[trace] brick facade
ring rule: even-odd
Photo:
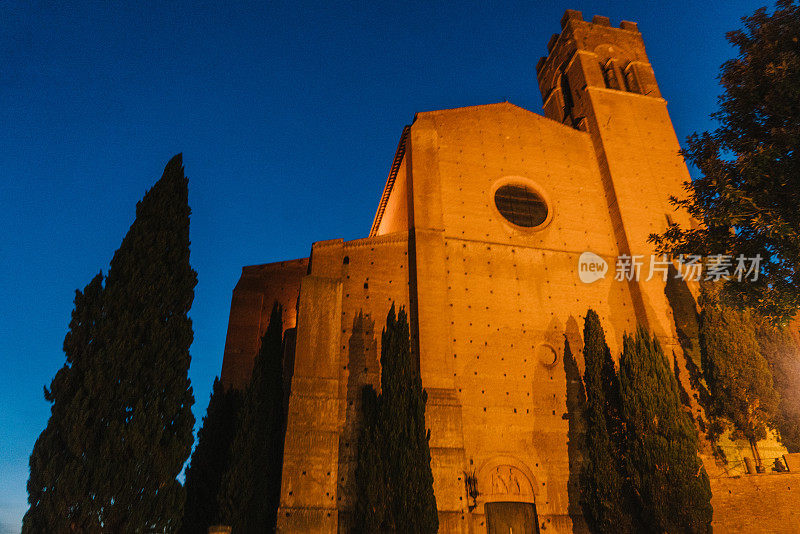
[[[674,212],[667,199],[690,177],[636,25],[625,21],[617,29],[603,16],[584,22],[579,12],[568,11],[536,70],[544,102],[544,116],[507,103],[419,113],[403,132],[369,238],[352,241],[327,241],[314,243],[309,259],[246,268],[234,292],[222,377],[226,384],[241,388],[246,382],[271,303],[277,299],[289,311],[285,328],[297,328],[278,526],[282,532],[346,532],[353,503],[353,479],[361,386],[368,383],[379,386],[380,332],[391,303],[408,307],[428,400],[426,422],[431,431],[432,467],[442,532],[487,532],[486,502],[534,502],[540,527],[554,533],[585,530],[577,508],[575,480],[580,460],[569,447],[568,383],[563,363],[565,340],[580,362],[582,319],[590,307],[600,314],[612,352],[619,352],[623,334],[643,323],[660,337],[666,350],[683,357],[663,280],[615,282],[614,265],[619,254],[651,255],[648,234],[665,230],[668,220],[691,224],[685,215]],[[788,504],[799,496],[793,475],[762,475],[756,478],[721,476],[707,460],[714,483],[717,531],[735,531],[744,509],[735,503],[759,497],[775,495],[774,526],[797,517]],[[501,215],[494,202],[495,191],[504,184],[521,184],[537,192],[548,206],[548,220],[535,230],[514,226]],[[578,258],[588,250],[607,261],[611,273],[590,285],[578,279]],[[479,493],[473,509],[465,489],[464,474],[475,472]]]

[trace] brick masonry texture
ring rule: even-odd
[[[674,313],[661,280],[618,282],[612,276],[618,254],[652,254],[647,235],[664,230],[670,219],[688,226],[692,222],[672,209],[668,200],[690,178],[670,119],[635,23],[623,22],[617,29],[603,16],[584,22],[580,13],[568,10],[536,71],[544,102],[544,117],[507,102],[417,114],[403,133],[370,236],[354,241],[331,240],[313,243],[310,258],[245,268],[233,294],[222,375],[227,386],[244,388],[274,300],[285,308],[285,326],[295,340],[278,529],[282,532],[346,532],[351,522],[361,389],[366,383],[380,387],[380,333],[392,302],[409,310],[413,340],[428,398],[426,415],[441,532],[487,533],[486,502],[525,502],[535,504],[540,527],[550,532],[583,532],[586,528],[578,512],[574,482],[581,463],[568,448],[567,380],[562,359],[566,342],[581,366],[583,318],[590,307],[599,313],[612,351],[618,355],[623,335],[643,323],[660,338],[666,353],[685,359],[676,334]],[[716,532],[789,531],[799,520],[793,504],[800,496],[797,474],[741,475],[715,463],[706,447],[703,458],[713,482]],[[504,184],[524,185],[537,192],[548,205],[548,217],[543,226],[528,230],[509,223],[495,207],[494,192]],[[610,275],[589,285],[578,280],[578,257],[589,250],[609,262]],[[467,496],[464,477],[468,472],[476,475],[479,495],[474,503]],[[766,447],[777,457],[783,452],[773,439]],[[686,288],[691,310],[695,288]]]

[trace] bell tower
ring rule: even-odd
[[[544,103],[544,112],[547,117],[584,130],[588,129],[592,106],[585,97],[596,88],[661,99],[661,95],[645,51],[643,40],[636,23],[622,20],[619,28],[613,27],[608,17],[594,16],[591,22],[584,21],[580,11],[567,10],[561,20],[562,32],[551,37],[547,46],[549,55],[540,59],[537,68],[538,79]]]
[[[662,232],[670,220],[689,225],[688,216],[675,210],[669,203],[669,197],[681,191],[683,182],[689,180],[688,170],[679,152],[680,146],[645,50],[644,43],[636,23],[625,21],[615,28],[608,17],[594,16],[591,22],[583,20],[580,11],[567,10],[561,20],[562,32],[552,36],[548,44],[548,56],[540,59],[537,66],[537,75],[547,117],[590,134],[602,178],[607,203],[621,255],[640,256],[643,263],[638,283],[633,279],[629,284],[638,323],[647,326],[665,340],[671,337],[672,325],[668,324],[663,280],[660,276],[648,282],[650,258],[654,251],[647,239],[650,234]]]

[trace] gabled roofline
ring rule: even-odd
[[[375,237],[383,217],[396,177],[405,154],[407,141],[411,125],[406,125],[402,132],[381,198],[370,232],[368,237]],[[587,135],[586,132],[581,131],[560,122],[507,101],[501,102],[427,111],[414,113],[414,122],[421,115],[437,114],[464,111],[496,106],[500,106],[512,108],[522,111],[532,116],[558,126],[573,133]]]
[[[391,193],[396,178],[406,150],[406,145],[411,126],[406,124],[401,135],[384,189],[381,198],[372,226],[370,232],[369,237],[373,237],[377,235],[377,231],[379,227]]]
[[[507,100],[503,101],[484,104],[479,104],[467,106],[462,106],[451,108],[447,108],[424,111],[422,111],[415,113],[415,121],[418,115],[435,114],[460,111],[464,111],[495,106],[509,106],[531,113],[538,115],[539,114],[517,105]]]

